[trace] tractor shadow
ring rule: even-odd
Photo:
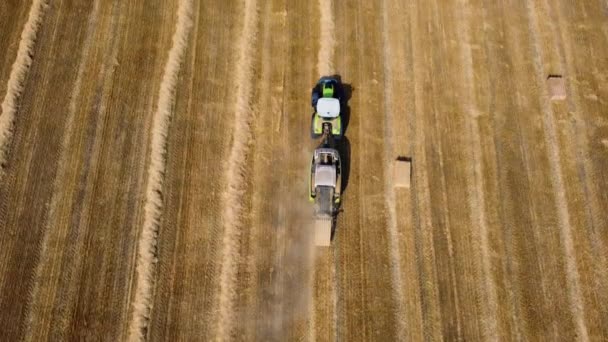
[[[343,83],[341,76],[337,74],[330,76],[337,79],[341,85],[341,94],[339,95],[340,99],[341,111],[343,130],[343,134],[346,134],[350,119],[350,109],[349,102],[355,89],[351,84],[347,83]]]
[[[349,139],[344,135],[342,138],[336,141],[336,149],[340,155],[342,172],[341,192],[342,196],[348,187],[350,170],[350,160],[351,150],[350,143]]]
[[[349,125],[350,119],[351,110],[349,104],[349,100],[351,99],[354,89],[351,84],[342,84],[343,88],[344,95],[343,104],[342,114],[343,116],[343,123],[344,127],[343,130],[343,134],[346,134]]]
[[[349,139],[344,135],[342,138],[336,141],[336,149],[337,149],[341,159],[342,182],[341,185],[341,195],[342,199],[341,204],[343,203],[344,199],[344,194],[348,186],[349,181],[350,169],[350,160],[351,150],[350,143]],[[338,228],[337,222],[339,213],[333,218],[332,222],[331,237],[331,241],[333,241]],[[339,214],[342,210],[340,208]]]

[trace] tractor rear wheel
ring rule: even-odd
[[[313,139],[317,139],[322,136],[319,134],[315,133],[315,117],[316,113],[313,113],[311,117],[311,138]]]

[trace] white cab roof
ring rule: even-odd
[[[336,170],[334,166],[328,165],[317,165],[315,172],[315,179],[314,177],[315,182],[314,186],[328,186],[335,187],[336,183]]]
[[[326,118],[333,118],[337,117],[340,113],[340,100],[333,98],[319,98],[317,104],[317,112],[321,117]]]

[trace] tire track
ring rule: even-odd
[[[7,85],[7,89],[5,97],[1,105],[0,120],[0,182],[4,175],[4,170],[6,166],[8,150],[12,140],[15,115],[19,106],[18,102],[21,94],[24,89],[24,83],[33,60],[35,43],[37,34],[47,8],[48,0],[34,0],[31,7],[27,21],[22,32],[16,59],[12,67]]]
[[[392,85],[392,72],[390,68],[391,51],[389,42],[388,23],[388,11],[387,0],[382,1],[382,31],[384,50],[383,54],[384,58],[384,127],[385,134],[384,139],[384,160],[385,200],[385,204],[388,214],[387,222],[390,241],[390,251],[389,249],[391,272],[393,297],[396,303],[396,339],[400,341],[405,340],[407,325],[405,310],[405,302],[406,298],[403,293],[403,289],[402,276],[399,262],[402,254],[400,250],[400,237],[397,226],[396,199],[395,191],[392,183],[393,165],[391,162],[394,151],[393,142],[395,138],[393,130],[393,115],[394,109],[392,105],[393,92]]]
[[[439,291],[437,287],[438,282],[437,267],[433,242],[433,228],[431,220],[431,205],[429,183],[429,176],[426,170],[428,163],[425,149],[426,141],[424,115],[426,108],[424,100],[425,83],[430,81],[429,74],[425,68],[426,62],[431,61],[431,56],[424,49],[429,32],[420,32],[420,24],[418,19],[419,13],[418,5],[413,1],[409,6],[409,18],[412,30],[412,40],[413,74],[416,81],[414,89],[415,133],[414,141],[417,142],[413,151],[413,157],[417,165],[413,170],[413,187],[415,194],[416,210],[415,223],[418,254],[421,259],[419,263],[422,310],[424,335],[426,339],[437,340],[444,339],[441,327],[442,315],[440,308],[440,302]]]
[[[333,12],[333,0],[319,0],[318,2],[320,18],[320,42],[318,54],[318,62],[317,67],[319,74],[323,76],[332,74],[335,72],[334,65],[335,43],[335,28]]]
[[[383,155],[384,147],[383,136],[385,128],[382,85],[384,81],[381,8],[370,2],[359,2],[352,4],[342,2],[335,12],[338,42],[336,47],[339,57],[336,62],[346,81],[352,84],[353,97],[349,101],[351,115],[346,134],[348,138],[346,151],[350,156],[348,184],[345,192],[344,215],[340,216],[336,233],[336,249],[338,308],[338,339],[343,340],[396,340],[396,320],[390,264],[390,245],[387,227]],[[379,163],[369,163],[379,158]],[[377,113],[370,116],[365,113]]]
[[[588,118],[583,117],[582,113],[601,113],[601,108],[597,110],[598,105],[588,108],[582,98],[586,97],[580,87],[576,87],[567,84],[566,89],[569,107],[569,111],[576,119],[575,148],[579,150],[575,153],[587,179],[583,182],[586,201],[590,204],[588,216],[593,227],[601,227],[606,225],[608,220],[603,210],[599,196],[602,191],[594,191],[594,182],[599,183],[599,179],[593,169],[592,162],[591,142],[586,134],[581,132],[589,130],[590,126],[599,125]],[[558,23],[551,26],[555,36],[555,44],[559,49],[559,62],[565,70],[566,76],[571,75],[576,78],[584,78],[584,74],[577,72],[576,61],[583,61],[574,51],[582,51],[571,45],[573,33],[568,28],[568,18],[563,18],[567,16],[559,9],[560,5],[556,5],[557,9],[553,10],[551,5],[545,0],[545,6],[549,7],[551,22]],[[598,236],[594,236],[599,249],[604,257],[608,257],[605,240]],[[593,55],[594,50],[606,45],[596,40],[597,44],[593,44],[589,52]],[[603,30],[604,40],[608,42],[608,23],[604,23]],[[594,68],[602,68],[607,63],[602,63]],[[605,8],[608,15],[608,1]],[[606,271],[608,267],[598,267]],[[585,28],[587,30],[591,30],[590,26]],[[598,184],[595,189],[600,190]],[[586,68],[589,72],[592,68]],[[603,265],[607,264],[604,259]],[[603,75],[604,80],[607,75]],[[593,12],[592,8],[589,12]]]
[[[281,0],[261,3],[258,33],[258,47],[254,56],[256,76],[252,84],[252,105],[258,115],[251,125],[252,132],[251,151],[247,159],[249,175],[245,208],[247,215],[243,224],[250,227],[242,236],[239,249],[244,262],[238,267],[236,289],[238,294],[235,304],[238,323],[232,333],[244,340],[268,340],[273,341],[284,340],[290,318],[282,312],[283,304],[283,280],[286,267],[282,262],[285,237],[286,211],[287,189],[285,179],[266,171],[275,167],[287,171],[284,156],[290,155],[283,150],[290,145],[285,140],[288,129],[284,127],[274,130],[275,125],[281,122],[281,117],[285,112],[284,107],[285,62],[289,60],[285,46],[288,37],[286,28],[287,20],[286,3]]]
[[[415,81],[413,71],[411,25],[408,10],[399,0],[388,0],[386,6],[388,43],[391,52],[388,59],[390,74],[390,90],[393,96],[389,103],[392,109],[393,144],[392,157],[403,154],[411,157],[414,146],[415,129],[414,92]],[[401,275],[404,317],[406,328],[402,340],[421,340],[423,331],[419,281],[419,273],[416,267],[417,263],[415,233],[414,225],[416,212],[414,208],[416,192],[411,185],[409,189],[394,188],[395,197],[396,227],[398,236],[399,268]],[[411,166],[415,167],[415,160]],[[396,330],[397,335],[402,333]]]
[[[459,251],[459,232],[454,229],[464,222],[469,218],[464,215],[459,221],[458,214],[465,209],[467,205],[456,206],[459,202],[452,200],[458,196],[466,197],[465,193],[460,187],[454,188],[455,180],[462,171],[453,169],[448,172],[448,165],[452,165],[452,159],[455,153],[449,138],[453,127],[462,127],[463,123],[461,118],[457,117],[453,118],[450,126],[443,128],[435,124],[444,120],[442,103],[452,103],[457,106],[454,95],[440,95],[445,84],[450,84],[454,82],[452,74],[443,73],[445,69],[454,63],[449,60],[442,61],[435,58],[436,52],[431,52],[432,56],[428,63],[431,74],[429,84],[431,97],[426,99],[431,104],[430,113],[433,119],[425,123],[428,128],[430,144],[435,146],[432,152],[427,150],[431,161],[431,165],[427,173],[430,177],[429,184],[429,203],[433,203],[430,210],[430,223],[439,234],[434,234],[431,242],[437,251],[435,258],[435,265],[438,276],[437,281],[438,294],[440,302],[439,309],[442,313],[441,327],[447,339],[464,339],[469,320],[465,320],[458,314],[463,307],[467,307],[469,297],[466,294],[467,289],[462,287],[457,271],[461,259],[456,257]],[[429,20],[428,29],[432,32],[450,31],[450,22],[444,13],[452,12],[436,0],[431,3],[424,14]],[[438,44],[438,36],[432,36],[427,48],[436,49],[442,55],[452,54],[450,47],[445,44]],[[449,39],[448,33],[443,33],[443,39]],[[423,115],[423,119],[429,120],[430,115]],[[460,209],[455,211],[450,211],[454,208]],[[442,273],[448,276],[438,275]]]
[[[147,327],[147,322],[150,312],[152,293],[154,282],[154,266],[156,255],[157,236],[161,218],[163,202],[162,195],[164,176],[166,164],[166,148],[168,134],[179,71],[188,45],[188,38],[192,25],[192,18],[193,0],[182,0],[179,4],[176,27],[160,87],[158,105],[153,121],[150,151],[150,164],[148,174],[144,212],[144,221],[139,242],[136,269],[137,276],[131,323],[128,340],[133,341],[140,341],[144,339]]]
[[[219,296],[218,303],[218,314],[216,340],[230,340],[233,332],[235,291],[239,256],[239,249],[241,233],[244,224],[242,196],[246,189],[246,158],[250,151],[251,143],[253,139],[251,123],[253,116],[251,102],[252,91],[251,82],[254,70],[252,58],[253,52],[257,39],[258,10],[256,0],[244,0],[243,13],[244,20],[242,33],[238,45],[238,57],[235,74],[235,92],[236,96],[233,140],[228,161],[226,165],[226,189],[222,199],[223,205],[222,217],[223,217],[224,234],[222,247]]]
[[[59,174],[54,181],[49,210],[42,239],[40,255],[41,260],[36,267],[33,284],[33,288],[30,291],[28,303],[26,308],[27,316],[25,330],[26,334],[24,338],[27,341],[34,341],[40,338],[36,336],[46,330],[46,327],[42,330],[39,325],[37,329],[31,328],[39,318],[49,314],[48,309],[45,305],[41,306],[34,300],[39,297],[39,293],[52,288],[50,284],[41,281],[45,267],[49,267],[46,263],[53,258],[43,258],[41,257],[47,255],[48,243],[51,236],[51,226],[52,218],[56,213],[59,200],[60,202],[61,181],[65,179],[67,175],[67,170],[60,167]],[[76,115],[77,109],[77,99],[81,94],[81,89],[82,81],[86,68],[89,63],[89,56],[100,11],[100,0],[94,0],[93,9],[89,15],[88,24],[86,29],[85,38],[79,60],[77,75],[69,97],[70,101],[66,117],[65,132],[60,150],[60,160],[58,165],[65,165],[67,161],[67,154],[61,152],[67,150],[73,135],[72,129]]]
[[[469,204],[472,219],[478,231],[473,233],[480,236],[476,239],[480,244],[481,273],[484,279],[478,282],[478,290],[480,294],[485,294],[483,301],[479,303],[482,313],[482,335],[484,339],[498,341],[498,325],[497,320],[498,306],[495,285],[492,279],[492,272],[491,257],[489,251],[489,233],[486,215],[486,205],[484,195],[485,186],[483,179],[484,171],[483,164],[483,153],[481,149],[481,138],[478,118],[481,114],[474,101],[475,97],[475,80],[473,72],[473,60],[471,48],[471,41],[470,22],[471,24],[470,4],[466,0],[458,8],[457,17],[461,18],[462,22],[456,23],[459,46],[461,70],[463,75],[466,96],[462,100],[466,112],[464,116],[470,135],[470,153],[473,157],[471,163],[472,167],[468,171],[467,181]],[[480,260],[474,260],[475,265]]]
[[[565,285],[568,289],[570,309],[574,316],[577,335],[581,340],[589,340],[585,319],[585,312],[580,282],[580,275],[577,267],[568,206],[561,167],[562,163],[559,152],[559,145],[552,110],[546,90],[541,93],[540,101],[543,119],[544,135],[549,154],[550,178],[555,198],[558,215],[558,222],[561,239],[565,254],[566,269],[568,281]],[[533,64],[539,86],[543,89],[544,80],[543,71],[543,59],[542,52],[538,48],[538,20],[534,5],[528,2],[526,4],[528,17],[530,25],[529,29],[531,48],[534,54]]]
[[[608,301],[608,266],[607,235],[599,233],[608,223],[605,213],[606,203],[602,204],[601,195],[606,184],[601,182],[603,167],[593,165],[600,157],[594,152],[593,143],[587,132],[602,125],[597,122],[598,115],[603,111],[602,103],[585,101],[585,87],[574,80],[580,80],[584,83],[590,82],[590,85],[602,99],[602,84],[607,75],[598,76],[593,69],[605,70],[606,62],[605,44],[608,39],[608,28],[600,9],[589,3],[578,3],[588,23],[583,28],[571,20],[580,17],[580,8],[564,12],[564,4],[556,4],[546,0],[540,4],[548,13],[549,21],[558,62],[566,78],[576,82],[567,82],[566,86],[567,100],[565,108],[574,120],[569,135],[573,138],[570,146],[573,163],[579,175],[577,187],[582,197],[585,208],[580,210],[586,215],[587,235],[582,238],[578,229],[574,231],[578,256],[584,255],[580,261],[582,271],[580,276],[585,276],[584,270],[591,264],[594,269],[592,278],[588,273],[581,283],[589,287],[592,282],[596,292],[596,303],[603,303],[604,305],[590,305],[586,319],[588,331],[591,339],[596,338],[597,328],[605,335],[608,330],[606,323],[608,307],[604,306]],[[600,21],[603,35],[591,33]],[[574,32],[570,29],[575,24],[581,31]],[[586,40],[572,39],[580,37],[579,34],[584,36]],[[586,295],[587,304],[594,303]],[[581,245],[588,245],[586,252]],[[586,288],[583,288],[582,293],[588,293]],[[558,111],[552,106],[556,116]],[[590,63],[594,64],[593,68],[589,68]],[[603,8],[605,15],[608,8]],[[584,45],[589,45],[588,51]]]
[[[50,6],[45,11],[43,24],[39,27],[35,48],[36,58],[32,63],[25,81],[27,91],[22,92],[19,101],[19,115],[15,116],[14,131],[9,152],[10,166],[6,168],[5,180],[2,184],[3,230],[7,232],[0,241],[2,258],[2,285],[0,305],[3,309],[3,327],[0,331],[3,340],[14,340],[23,339],[27,333],[28,305],[32,302],[31,295],[36,281],[35,274],[38,263],[47,261],[42,252],[54,182],[58,173],[62,142],[67,117],[55,114],[69,112],[69,93],[77,77],[76,70],[92,3],[63,3]],[[68,40],[62,33],[68,34]]]
[[[523,156],[525,150],[520,125],[515,123],[520,120],[512,115],[513,111],[532,111],[527,104],[522,104],[520,99],[508,98],[513,90],[530,82],[512,67],[521,64],[522,56],[526,55],[519,46],[522,35],[512,30],[514,26],[521,27],[520,21],[514,21],[520,16],[518,8],[510,12],[511,7],[502,3],[493,3],[489,6],[484,6],[482,15],[484,23],[484,41],[491,43],[485,43],[488,66],[488,74],[487,86],[490,92],[488,107],[489,112],[487,137],[490,137],[486,149],[489,158],[485,171],[494,171],[485,185],[497,195],[488,199],[495,205],[488,207],[494,209],[492,225],[497,230],[491,230],[494,257],[499,256],[498,265],[493,269],[497,283],[497,295],[502,305],[499,309],[500,329],[505,339],[521,340],[527,338],[527,325],[525,303],[526,299],[522,299],[522,286],[517,279],[518,275],[531,273],[523,252],[532,248],[530,244],[520,247],[523,240],[530,240],[528,236],[522,237],[517,227],[530,227],[536,224],[531,217],[529,207],[535,205],[529,201],[530,167],[527,163],[527,157]],[[510,175],[509,169],[524,170]],[[513,17],[502,15],[507,12],[512,13]]]

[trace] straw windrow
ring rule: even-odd
[[[238,50],[238,57],[235,74],[236,84],[236,94],[233,141],[226,167],[226,183],[227,188],[223,196],[223,210],[222,215],[224,228],[223,233],[220,281],[218,308],[218,323],[216,339],[221,340],[231,339],[235,319],[233,307],[234,302],[237,271],[239,242],[244,223],[242,197],[246,190],[246,157],[249,153],[253,137],[251,124],[252,118],[251,98],[252,94],[251,82],[253,77],[254,67],[252,58],[257,38],[258,8],[255,0],[245,0],[243,16],[244,20],[242,32],[237,46]]]
[[[172,40],[172,44],[160,87],[157,110],[154,115],[151,137],[150,158],[144,212],[144,220],[139,242],[136,268],[137,274],[133,311],[129,334],[129,341],[140,341],[144,339],[150,312],[152,293],[154,281],[154,262],[156,258],[156,252],[157,236],[163,207],[162,194],[163,183],[166,166],[166,149],[168,132],[172,114],[172,105],[174,100],[179,71],[188,45],[188,38],[192,25],[193,0],[182,0],[179,4],[176,28]]]
[[[0,180],[2,179],[7,161],[7,153],[13,137],[13,129],[15,117],[19,104],[19,99],[24,88],[24,84],[33,60],[36,37],[45,13],[47,6],[47,0],[34,0],[31,7],[28,18],[21,35],[16,59],[11,70],[7,86],[7,91],[4,99],[1,105],[0,120],[0,168]]]

